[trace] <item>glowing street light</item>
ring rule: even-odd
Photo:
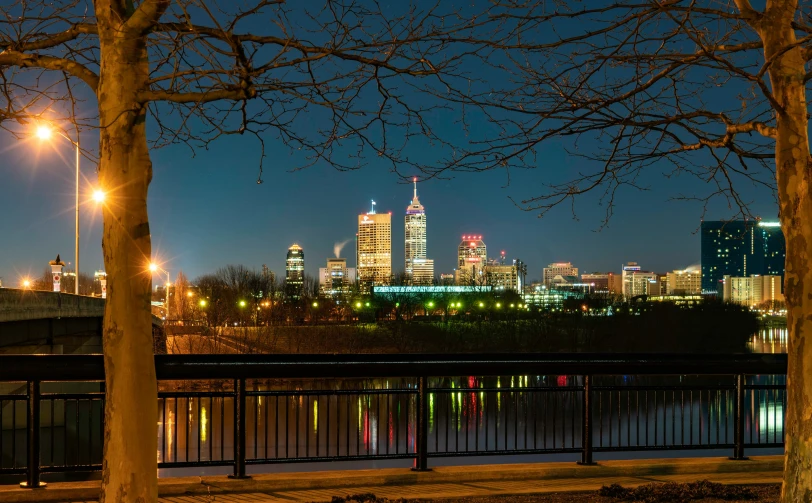
[[[169,299],[171,282],[170,279],[170,273],[154,262],[150,262],[148,265],[148,269],[151,273],[155,273],[159,271],[165,273],[167,280],[165,286],[166,286],[165,299],[165,305],[166,319],[169,319],[170,304]]]
[[[39,139],[44,141],[50,139],[52,135],[52,129],[45,125],[39,125],[36,130],[36,135]]]
[[[78,130],[76,142],[65,134],[57,130],[56,133],[71,143],[75,148],[75,272],[77,280],[75,282],[75,295],[79,295],[79,244],[80,240],[79,211],[80,204],[79,195],[80,173],[80,148]],[[38,125],[35,131],[35,136],[41,141],[49,141],[52,137],[54,133],[54,129],[47,123],[43,123]]]
[[[360,302],[356,302],[355,306],[357,307],[355,308],[360,308],[362,307],[362,303],[359,301]]]
[[[313,302],[312,305],[312,307],[317,308],[318,306],[318,302]]]
[[[245,307],[246,305],[246,301],[244,300],[240,300],[239,302],[239,306],[241,307]]]
[[[206,307],[207,303],[205,299],[201,299],[199,302],[199,306],[203,308]]]

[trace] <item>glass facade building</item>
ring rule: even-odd
[[[294,300],[298,300],[301,296],[303,292],[304,280],[304,254],[303,250],[299,245],[294,243],[288,250],[286,258],[286,266],[285,287],[287,296]]]
[[[777,222],[753,221],[703,221],[701,225],[701,256],[702,290],[704,294],[722,294],[724,276],[743,277],[754,275],[771,275],[780,276],[783,283],[785,254],[785,242],[782,230]]]

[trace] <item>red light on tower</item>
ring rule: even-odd
[[[470,247],[476,247],[476,243],[473,241],[470,242]]]

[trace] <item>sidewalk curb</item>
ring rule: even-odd
[[[707,475],[727,473],[783,472],[783,456],[760,456],[744,461],[733,461],[726,458],[703,458],[608,461],[592,466],[580,466],[570,462],[439,467],[427,472],[414,472],[407,469],[352,470],[338,471],[258,474],[249,479],[237,480],[221,476],[186,477],[159,479],[159,496],[197,495],[256,492],[273,492],[303,490],[346,488],[351,491],[352,487],[386,486],[467,482],[490,482],[499,481],[587,479],[601,477],[636,477],[684,474],[697,474],[698,480]],[[0,500],[6,503],[60,502],[97,499],[99,494],[99,481],[73,483],[53,483],[42,489],[30,490],[12,486],[0,486]]]

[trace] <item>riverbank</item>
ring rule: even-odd
[[[726,311],[681,310],[666,306],[657,306],[653,311],[642,314],[619,313],[612,316],[575,316],[567,314],[551,314],[534,318],[432,321],[383,321],[376,323],[303,325],[274,325],[251,327],[222,327],[202,330],[197,334],[169,334],[167,341],[168,352],[176,354],[272,353],[299,354],[395,353],[591,352],[611,353],[624,352],[666,353],[746,353],[753,335],[759,328],[756,318],[748,312]]]

